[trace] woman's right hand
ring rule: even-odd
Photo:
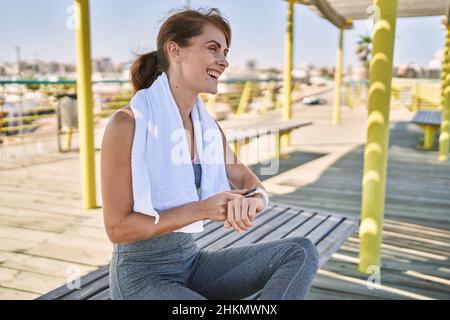
[[[234,190],[222,192],[214,195],[206,199],[199,201],[201,210],[203,211],[205,219],[209,219],[215,221],[225,221],[228,216],[228,202],[235,199],[243,197],[243,195],[250,189],[240,189],[238,190]]]

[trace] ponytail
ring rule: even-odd
[[[151,85],[162,72],[158,69],[158,51],[153,51],[151,52],[139,55],[133,62],[131,67],[130,74],[130,80],[134,93],[142,89],[150,87]]]

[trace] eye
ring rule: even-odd
[[[217,50],[218,49],[214,46],[215,47],[209,47],[210,51],[211,49],[214,50],[215,53]]]

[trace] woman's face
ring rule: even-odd
[[[184,48],[180,48],[180,56],[178,60],[178,65],[180,80],[190,89],[197,93],[202,93],[217,94],[218,79],[223,72],[228,67],[228,63],[226,57],[228,53],[228,49],[225,36],[220,29],[211,24],[205,24],[202,34],[191,39],[191,45]]]

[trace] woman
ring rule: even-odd
[[[131,68],[131,82],[136,94],[128,106],[121,109],[112,116],[106,128],[101,149],[101,178],[105,228],[110,241],[115,245],[110,268],[110,290],[112,299],[243,299],[261,290],[260,299],[305,299],[318,266],[318,254],[311,241],[302,237],[284,239],[212,251],[199,250],[191,233],[203,231],[202,225],[197,225],[203,220],[223,221],[226,228],[232,227],[237,233],[251,229],[254,217],[266,208],[268,201],[263,185],[251,171],[238,160],[226,141],[222,131],[220,146],[227,161],[223,162],[224,180],[234,186],[237,190],[219,189],[224,191],[206,197],[205,181],[213,167],[196,161],[201,153],[196,142],[197,135],[203,135],[201,130],[194,130],[193,115],[197,115],[198,94],[202,92],[213,94],[217,93],[218,78],[228,66],[227,58],[231,37],[230,26],[217,9],[204,10],[186,10],[173,14],[162,25],[157,38],[157,50],[140,56],[134,62]],[[137,181],[146,175],[146,167],[171,166],[168,159],[158,156],[168,150],[143,152],[150,157],[139,164],[135,158],[141,147],[136,143],[136,139],[149,139],[149,126],[139,124],[141,116],[138,110],[138,103],[149,103],[144,99],[139,100],[147,91],[157,95],[163,95],[156,86],[168,87],[169,97],[175,106],[171,113],[158,105],[152,105],[149,117],[158,112],[174,119],[184,127],[192,167],[188,170],[191,178],[195,175],[195,181],[176,176],[171,178],[171,170],[150,173],[151,196],[141,190]],[[203,191],[197,200],[173,206],[179,194],[165,195],[165,185],[174,182],[186,189],[196,188]],[[154,204],[164,195],[173,200],[171,207],[155,209],[143,213],[137,210],[136,202],[143,200]],[[255,187],[259,188],[253,197],[243,197],[246,192]],[[151,181],[156,176],[164,180],[167,174],[167,182]],[[165,146],[155,138],[154,145]],[[212,122],[212,117],[203,115],[204,119]],[[143,135],[136,130],[146,128]],[[136,194],[147,194],[139,199]]]

